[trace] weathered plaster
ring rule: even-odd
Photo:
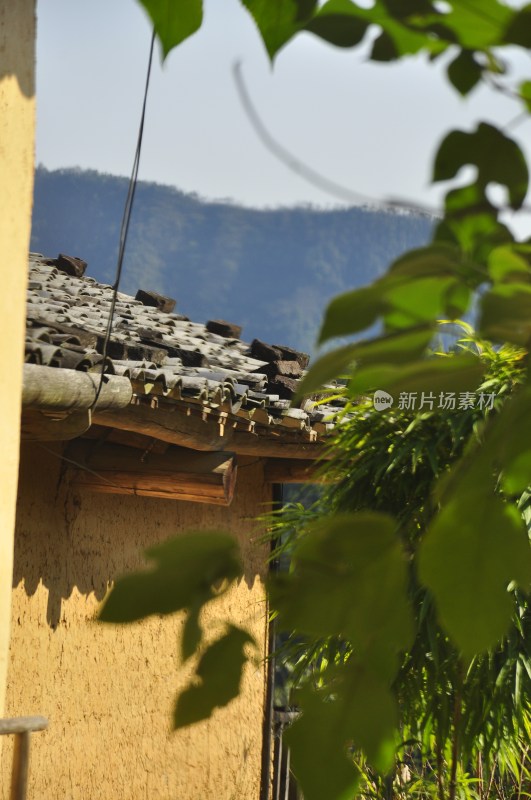
[[[4,353],[9,362],[9,372],[0,397],[0,437],[2,452],[0,463],[0,717],[3,713],[10,625],[11,583],[13,556],[13,540],[18,469],[20,402],[21,396],[24,335],[27,253],[29,244],[33,182],[34,144],[34,45],[35,36],[34,0],[0,0],[0,238],[2,258],[2,291],[0,295],[0,313]]]
[[[61,481],[61,461],[38,444],[24,446],[22,452],[14,574],[13,625],[7,704],[8,714],[40,713],[50,717],[50,730],[33,736],[29,796],[34,800],[101,800],[109,798],[129,800],[258,800],[259,794],[265,671],[263,660],[246,670],[241,696],[226,708],[217,710],[211,720],[172,734],[169,723],[176,690],[185,684],[191,665],[180,665],[179,640],[183,617],[154,618],[128,626],[105,626],[93,621],[101,599],[114,576],[141,566],[143,549],[187,529],[226,529],[236,534],[243,551],[246,578],[222,601],[208,610],[204,623],[221,629],[223,619],[251,627],[260,645],[259,657],[265,654],[266,611],[263,584],[267,548],[253,543],[253,518],[271,498],[259,462],[240,469],[235,499],[229,509],[192,503],[111,495],[72,495]],[[6,765],[3,769],[1,798],[7,797]]]

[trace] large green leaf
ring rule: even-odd
[[[445,392],[463,392],[476,390],[481,381],[485,368],[476,356],[469,354],[447,357],[420,358],[430,341],[432,330],[430,326],[422,326],[364,342],[345,346],[326,354],[316,361],[299,385],[298,396],[302,397],[317,391],[330,381],[337,378],[348,378],[348,393],[352,398],[377,389],[382,389],[395,394],[397,398],[400,392],[434,393]]]
[[[348,367],[353,364],[355,359],[356,345],[347,345],[330,352],[321,357],[313,364],[308,372],[301,381],[297,388],[297,397],[303,397],[317,391],[323,387],[329,382],[335,379],[339,379],[348,371]]]
[[[333,697],[306,690],[300,693],[297,698],[302,708],[302,715],[285,734],[286,742],[290,748],[293,768],[306,800],[353,800],[358,774],[351,755],[353,749],[363,751],[372,765],[385,772],[389,769],[393,760],[397,714],[396,703],[387,684],[379,679],[374,672],[352,658],[345,666],[329,671],[333,674],[327,677],[327,682],[333,685]]]
[[[508,187],[511,208],[516,209],[521,207],[527,192],[529,178],[527,165],[521,150],[516,143],[495,127],[482,122],[474,132],[454,131],[447,135],[439,147],[434,166],[434,181],[448,180],[455,177],[462,167],[469,164],[478,167],[478,183],[482,188],[493,182]]]
[[[487,458],[494,468],[501,470],[501,485],[504,491],[511,495],[519,495],[531,485],[531,388],[529,385],[516,392],[510,399],[505,402],[501,411],[492,421],[490,429],[486,434],[483,450],[483,458]]]
[[[473,266],[463,259],[461,251],[457,247],[442,243],[433,243],[427,246],[410,250],[395,260],[388,269],[391,276],[406,276],[410,278],[443,277],[469,276]]]
[[[431,54],[438,54],[447,47],[446,43],[442,42],[436,37],[428,35],[424,31],[415,30],[390,17],[386,19],[377,19],[383,29],[382,33],[375,39],[371,53],[371,60],[382,62],[388,62],[404,56],[415,54],[422,50],[426,50]]]
[[[396,668],[396,653],[409,644],[412,636],[412,620],[406,593],[407,577],[406,562],[391,518],[382,514],[365,512],[356,514],[344,514],[328,518],[308,533],[296,546],[293,557],[294,571],[289,575],[279,575],[270,585],[272,604],[279,612],[280,622],[285,630],[293,630],[315,636],[339,635],[347,638],[382,677],[391,678]]]
[[[461,491],[455,494],[444,506],[431,525],[419,551],[419,577],[434,595],[441,621],[456,645],[469,658],[494,646],[507,631],[511,621],[513,603],[507,588],[512,581],[527,590],[531,581],[531,550],[523,521],[517,509],[494,495],[487,484],[482,493]]]
[[[178,729],[193,724],[210,717],[215,708],[225,706],[239,694],[243,668],[247,660],[244,650],[246,644],[253,644],[253,638],[245,631],[231,625],[227,633],[208,647],[200,659],[192,685],[179,694],[175,707],[173,720],[174,728]]]
[[[121,623],[135,621],[153,614],[167,614],[206,603],[219,593],[219,581],[233,581],[242,575],[237,543],[232,536],[215,532],[198,531],[183,535],[149,549],[146,554],[149,559],[155,562],[151,569],[124,576],[118,579],[105,602],[99,616],[100,621]],[[190,629],[191,641],[193,636]]]
[[[485,51],[494,46],[502,43],[506,29],[510,23],[514,14],[508,6],[498,0],[459,0],[450,3],[449,11],[436,18],[432,18],[432,22],[436,25],[440,35],[444,35],[442,28],[448,31],[447,38],[458,43],[466,50],[474,50]]]
[[[512,237],[507,227],[498,221],[498,210],[491,204],[486,195],[484,188],[475,183],[451,190],[447,193],[445,201],[445,218],[438,224],[435,237],[437,241],[449,241],[454,242],[460,246],[464,252],[472,256],[477,268],[477,275],[476,286],[481,283],[481,272],[485,270],[482,265],[493,247],[512,241]]]
[[[472,392],[478,387],[484,374],[485,368],[478,358],[470,353],[457,356],[436,356],[418,360],[403,366],[397,365],[370,365],[355,371],[348,382],[348,394],[353,397],[378,389],[383,389],[394,396],[396,406],[402,393],[416,395],[419,402],[424,392],[425,399],[430,395],[436,398],[440,392],[449,393]],[[424,404],[425,409],[430,408]]]
[[[507,27],[504,37],[504,42],[511,44],[515,44],[527,49],[531,48],[531,4],[527,4],[514,14]]]
[[[345,721],[337,701],[329,702],[320,698],[316,693],[306,692],[300,700],[304,707],[303,715],[291,727],[285,734],[285,740],[290,749],[292,768],[304,793],[305,800],[350,800],[354,797],[360,774],[351,757],[347,755]]]
[[[193,34],[201,27],[203,15],[202,0],[138,0],[151,18],[157,36],[161,42],[164,59],[171,50]]]
[[[479,331],[481,335],[498,342],[509,342],[520,345],[528,345],[531,341],[531,285],[515,282],[511,283],[499,283],[482,297],[479,325]]]
[[[353,290],[342,294],[332,299],[326,310],[319,336],[318,342],[322,343],[332,338],[348,335],[359,332],[372,325],[378,318],[385,308],[384,302],[377,282],[371,286]]]
[[[490,277],[495,283],[499,282],[516,281],[531,281],[531,270],[528,260],[516,245],[503,245],[493,249],[488,258],[488,269]],[[524,254],[529,257],[528,253]]]
[[[452,304],[447,302],[447,297],[451,296],[459,284],[456,278],[447,276],[428,276],[405,280],[382,280],[382,294],[386,307],[384,315],[386,330],[402,329],[435,321],[439,317],[451,317],[450,311],[454,309]]]
[[[396,260],[387,274],[370,286],[350,291],[335,297],[327,307],[319,338],[320,343],[336,337],[354,334],[370,326],[383,316],[388,330],[407,328],[433,322],[440,316],[448,317],[459,316],[468,308],[469,296],[465,282],[480,283],[484,277],[482,271],[473,263],[463,259],[457,248],[441,242],[430,246],[413,250]]]
[[[416,329],[403,331],[364,342],[344,346],[324,355],[314,363],[299,385],[298,396],[302,397],[320,389],[329,381],[344,376],[350,366],[356,364],[361,365],[367,362],[371,364],[392,364],[394,369],[396,365],[415,359],[424,353],[430,342],[433,334],[433,326],[425,325]]]
[[[298,32],[303,28],[305,23],[310,19],[317,4],[315,0],[241,0],[243,4],[251,14],[257,26],[269,56],[273,59],[279,50]]]

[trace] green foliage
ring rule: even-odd
[[[531,672],[531,615],[524,595],[506,587],[515,580],[529,586],[531,556],[523,522],[530,497],[524,492],[517,511],[512,493],[502,499],[488,469],[489,501],[482,506],[485,475],[478,474],[474,452],[490,427],[499,446],[504,442],[506,412],[518,400],[525,375],[522,351],[509,347],[495,349],[468,334],[456,347],[475,351],[486,375],[479,389],[496,394],[494,409],[430,410],[419,412],[396,409],[379,412],[369,403],[348,405],[349,416],[336,430],[332,447],[333,459],[324,466],[329,481],[321,498],[309,509],[297,504],[271,516],[271,537],[282,540],[281,551],[292,554],[294,574],[280,578],[282,592],[292,583],[295,596],[300,588],[296,555],[301,544],[306,548],[317,529],[341,536],[341,520],[355,518],[370,509],[373,523],[383,514],[396,518],[395,541],[408,557],[408,601],[415,628],[414,640],[395,649],[398,665],[389,684],[374,687],[370,695],[373,708],[379,707],[376,695],[395,698],[399,740],[410,744],[398,749],[390,776],[398,796],[430,797],[429,786],[438,792],[437,775],[448,793],[457,743],[456,783],[474,791],[468,761],[482,759],[485,772],[500,767],[494,756],[502,746],[513,757],[521,742],[519,736],[531,708],[531,683],[521,678]],[[298,617],[289,617],[292,635],[278,657],[291,665],[291,686],[317,686],[320,693],[336,690],[336,669],[358,662],[370,663],[352,634],[327,636],[319,635]],[[385,784],[366,757],[360,757],[361,773],[360,796],[384,796]],[[364,608],[375,640],[393,641],[378,615],[379,600],[373,599]],[[341,697],[341,706],[349,711],[350,742],[368,754],[367,745],[354,738],[353,731],[366,712]],[[326,611],[341,608],[337,578],[324,601],[318,619],[326,620]],[[344,614],[350,613],[352,593],[357,591],[357,580],[351,580],[344,591]],[[329,557],[320,552],[313,570],[324,569],[324,581],[330,581]],[[438,514],[442,498],[456,497],[469,504],[453,518],[454,507],[448,500]],[[387,583],[382,574],[375,578],[373,590],[387,597]],[[305,707],[307,692],[293,692],[293,700]],[[360,556],[356,567],[361,573],[371,562]],[[496,447],[497,470],[504,459],[503,447]],[[405,764],[411,776],[405,784],[401,777]],[[300,775],[303,785],[308,781],[303,764]],[[294,609],[304,599],[292,597]],[[329,549],[347,547],[342,540]],[[392,590],[388,602],[401,596]],[[317,589],[322,577],[312,576]],[[378,657],[379,665],[386,663],[385,654]],[[275,583],[270,594],[275,603]]]
[[[417,796],[455,799],[458,791],[464,796],[489,796],[493,783],[502,795],[511,780],[517,797],[529,792],[529,761],[522,731],[529,733],[531,699],[531,623],[527,595],[531,581],[529,536],[531,465],[531,392],[528,354],[531,337],[531,274],[529,242],[517,242],[500,218],[504,211],[522,209],[528,188],[528,168],[517,142],[491,124],[480,121],[475,131],[451,131],[440,145],[434,164],[434,181],[452,181],[432,244],[395,261],[384,276],[330,302],[320,335],[321,342],[370,330],[366,340],[328,352],[311,369],[300,390],[345,392],[346,413],[336,432],[327,476],[335,480],[305,523],[304,514],[285,541],[294,559],[291,571],[271,584],[271,598],[299,653],[300,704],[302,714],[289,733],[294,767],[308,800],[348,800],[363,771],[360,790],[380,797],[404,778],[380,775],[401,752],[421,765],[412,771],[423,774]],[[340,47],[356,47],[376,27],[370,58],[384,62],[423,52],[432,61],[445,52],[451,60],[447,75],[458,92],[466,95],[479,81],[499,82],[520,106],[529,107],[529,81],[507,88],[501,60],[505,46],[531,48],[531,6],[515,10],[497,0],[376,0],[369,9],[349,0],[329,0],[320,6],[310,0],[246,0],[271,59],[295,36],[305,31]],[[396,394],[461,392],[469,388],[497,396],[492,408],[438,409],[423,407],[417,414],[399,406],[380,413],[363,401],[363,395],[377,389]],[[446,356],[430,350],[437,317],[456,320],[468,310],[473,298],[479,298],[479,337],[470,334]],[[475,168],[475,176],[467,185],[458,183],[463,167]],[[218,703],[194,690],[204,713]],[[492,200],[491,186],[505,187],[507,202]],[[221,703],[234,693],[236,668]],[[186,651],[197,641],[197,631],[193,622]],[[241,638],[232,657],[241,665]],[[170,609],[172,603],[160,598],[158,607]],[[426,763],[436,778],[430,787]],[[330,378],[341,378],[340,385],[328,386]]]
[[[469,658],[494,646],[506,634],[512,619],[513,601],[506,588],[513,582],[527,590],[531,584],[531,553],[527,534],[521,515],[516,508],[492,495],[485,501],[481,496],[479,505],[475,492],[462,493],[446,504],[427,531],[419,556],[419,579],[433,592],[442,624],[465,657]]]
[[[297,544],[292,553],[293,573],[280,577],[271,587],[271,597],[274,608],[278,610],[281,624],[285,630],[294,629],[304,635],[328,637],[337,635],[349,639],[376,671],[386,678],[393,677],[396,667],[396,653],[409,644],[412,633],[412,623],[406,597],[406,562],[395,533],[393,520],[386,515],[371,513],[336,515],[316,525]],[[382,631],[382,635],[375,640],[374,630]]]
[[[138,0],[147,12],[152,22],[157,36],[160,41],[164,59],[171,50],[195,33],[201,26],[203,17],[202,0]]]

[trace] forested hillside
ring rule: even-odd
[[[407,249],[427,242],[433,222],[430,218],[358,208],[327,210],[306,207],[259,210],[242,207],[229,202],[211,202],[166,186],[141,181],[137,189],[121,287],[124,292],[135,293],[139,287],[175,297],[178,311],[197,321],[220,318],[243,325],[243,338],[259,337],[274,343],[283,343],[311,351],[324,306],[330,297],[350,287],[365,284],[383,271],[389,261]],[[51,256],[61,252],[81,257],[89,263],[88,274],[102,281],[113,282],[120,226],[128,179],[77,169],[49,171],[41,167],[36,172],[35,195],[31,249]]]

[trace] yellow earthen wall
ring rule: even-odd
[[[253,543],[253,518],[271,498],[259,462],[240,469],[234,502],[229,509],[183,502],[111,495],[70,494],[61,478],[61,461],[38,444],[24,445],[22,452],[15,557],[12,637],[6,711],[11,715],[42,713],[50,718],[50,730],[33,736],[29,797],[35,800],[259,800],[263,712],[266,669],[263,662],[266,630],[266,611],[263,583],[267,547]],[[260,645],[260,662],[246,669],[241,696],[224,709],[217,709],[211,720],[173,734],[170,730],[170,718],[176,690],[185,685],[190,669],[180,664],[179,639],[184,617],[154,618],[128,626],[103,626],[93,619],[110,582],[119,574],[140,567],[144,548],[188,529],[225,529],[235,533],[242,547],[246,578],[207,614],[204,622],[221,633],[223,619],[250,627]],[[2,800],[8,797],[7,762],[2,769]]]
[[[27,253],[29,244],[33,182],[34,142],[34,43],[35,37],[34,0],[0,0],[0,241],[2,288],[0,295],[0,314],[3,350],[10,367],[4,377],[0,394],[0,439],[2,450],[0,462],[0,717],[3,713],[9,637],[14,525],[18,470],[20,400],[21,394],[24,339],[25,295],[27,275]]]

